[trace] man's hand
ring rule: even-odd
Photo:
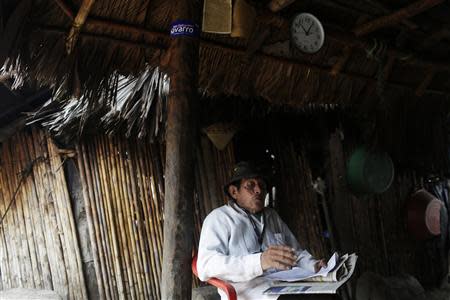
[[[320,259],[322,260],[317,261],[315,265],[315,270],[316,274],[322,267],[327,267],[327,264],[324,259]]]
[[[297,258],[295,254],[295,250],[291,247],[279,245],[271,245],[267,250],[262,253],[261,258],[261,266],[264,271],[270,268],[273,268],[281,270],[286,270],[291,268],[296,265],[296,260]]]

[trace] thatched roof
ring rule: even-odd
[[[446,102],[450,92],[448,55],[450,47],[446,40],[450,29],[449,6],[447,2],[436,0],[427,0],[417,7],[412,1],[350,0],[316,1],[296,1],[287,8],[275,13],[266,9],[268,1],[253,3],[259,14],[253,35],[249,39],[202,33],[200,47],[199,86],[202,94],[211,97],[223,95],[245,98],[262,98],[274,105],[288,105],[292,107],[305,107],[311,104],[336,104],[344,106],[358,106],[373,107],[387,99],[398,97],[433,99]],[[83,2],[79,0],[22,0],[12,1],[6,1],[0,12],[3,28],[0,58],[10,57],[6,66],[41,84],[59,90],[60,99],[70,99],[75,95],[97,103],[107,94],[115,95],[119,76],[139,77],[145,69],[160,66],[164,72],[168,72],[163,63],[164,54],[170,43],[169,30],[173,6],[171,1],[157,0],[136,1],[132,0],[94,1],[71,54],[67,55],[65,42],[74,18]],[[297,12],[311,12],[325,24],[325,45],[317,54],[309,55],[296,50],[289,42],[289,22]],[[259,46],[258,37],[267,33],[268,37]]]

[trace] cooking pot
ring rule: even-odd
[[[411,195],[407,204],[407,214],[408,230],[416,239],[423,240],[439,235],[441,233],[440,224],[440,211],[443,203],[433,195],[424,189],[420,189]]]
[[[371,194],[375,193],[377,194],[382,193],[389,188],[393,181],[394,175],[394,165],[388,153],[368,151],[365,147],[358,147],[352,154],[347,165],[347,181],[352,191],[358,194]]]

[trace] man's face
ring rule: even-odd
[[[245,178],[241,180],[240,189],[232,185],[229,188],[229,192],[231,196],[235,199],[238,205],[252,213],[257,213],[261,211],[264,207],[264,202],[267,190],[266,184],[264,180],[258,177],[259,178]]]

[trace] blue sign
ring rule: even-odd
[[[177,20],[171,24],[171,28],[170,35],[173,36],[185,36],[198,37],[199,35],[199,26],[193,22],[192,21],[182,20]]]

